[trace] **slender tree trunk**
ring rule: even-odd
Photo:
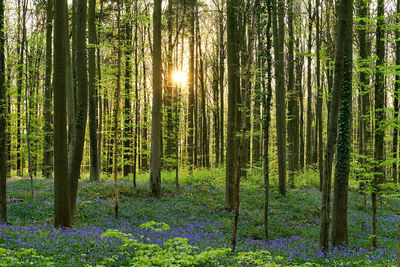
[[[223,10],[223,5],[221,5],[221,9],[219,12],[219,73],[220,77],[219,77],[220,99],[220,143],[221,141],[220,148],[220,159],[221,165],[224,165],[225,161],[224,152],[224,84],[225,60],[224,37],[224,32],[223,23],[224,19]]]
[[[133,134],[133,120],[131,104],[131,93],[132,71],[132,48],[133,44],[132,39],[131,6],[131,0],[125,0],[125,16],[124,20],[125,36],[125,75],[124,108],[123,115],[124,113],[124,120],[123,143],[123,162],[124,160],[123,169],[123,176],[126,177],[132,172],[133,158],[134,152],[132,148],[132,139],[137,138]]]
[[[103,12],[103,0],[100,0],[100,9],[97,32],[97,40],[98,46],[96,55],[97,61],[96,59],[97,69],[97,79],[98,87],[97,85],[98,97],[98,141],[97,146],[98,146],[97,150],[98,156],[98,167],[99,173],[101,172],[102,168],[102,156],[103,126],[103,112],[102,87],[101,63],[101,58],[100,49],[99,45],[101,41],[100,37],[101,37],[100,31],[101,29],[101,19]]]
[[[385,133],[384,129],[385,111],[384,113],[385,101],[385,95],[384,88],[385,84],[383,70],[381,69],[384,64],[385,56],[384,31],[384,0],[378,0],[377,15],[376,44],[376,66],[375,89],[375,136],[374,159],[376,163],[374,170],[375,174],[373,178],[372,185],[371,201],[372,203],[372,231],[371,244],[372,248],[377,248],[377,195],[379,191],[379,185],[384,179],[384,168],[382,164],[384,160],[384,137]]]
[[[146,78],[147,80],[147,74],[146,61],[144,60],[142,61],[142,65],[143,71],[142,69],[143,79],[143,90],[144,100],[143,98],[144,105],[143,110],[144,114],[143,118],[143,122],[144,128],[143,126],[142,141],[142,150],[141,148],[142,156],[142,167],[144,170],[148,170],[148,101],[147,94],[148,94]],[[146,43],[145,42],[145,28],[143,28],[142,40],[142,44]],[[142,45],[142,57],[145,58],[145,47],[146,46]]]
[[[188,158],[189,168],[192,172],[194,165],[194,60],[195,60],[194,56],[195,22],[195,10],[196,0],[192,0],[190,7],[191,8],[190,15],[190,25],[189,48],[189,70],[188,85],[189,89],[188,104],[189,105],[188,110],[188,142],[187,146],[188,148]]]
[[[323,91],[321,85],[320,61],[321,39],[320,34],[320,19],[319,14],[320,0],[316,0],[316,52],[317,56],[316,61],[316,70],[317,92],[317,102],[316,113],[318,126],[316,127],[318,130],[316,140],[318,139],[318,162],[320,177],[320,191],[322,191],[323,177],[323,144],[324,146],[323,137],[323,120],[322,113],[323,95]]]
[[[161,124],[162,90],[162,73],[161,66],[162,62],[161,55],[161,6],[162,0],[154,0],[153,21],[153,93],[152,116],[152,130],[151,137],[152,141],[151,146],[151,164],[150,177],[151,191],[153,196],[159,198],[161,195]]]
[[[269,132],[271,117],[271,111],[272,89],[272,61],[271,48],[272,46],[270,32],[271,32],[272,14],[272,1],[268,1],[267,8],[268,14],[268,18],[266,32],[266,45],[267,73],[267,82],[266,91],[263,95],[264,97],[263,101],[264,107],[264,126],[264,184],[264,239],[267,240],[269,239],[269,233],[268,229],[269,225],[268,219],[269,201],[269,136]]]
[[[52,161],[51,157],[52,151],[51,144],[52,140],[52,128],[51,123],[52,117],[51,113],[52,105],[51,107],[52,95],[51,79],[52,71],[52,42],[53,20],[53,0],[47,0],[46,19],[46,63],[45,86],[45,90],[43,111],[44,119],[44,129],[43,127],[44,135],[43,160],[43,166],[42,170],[44,178],[52,178]]]
[[[398,144],[398,128],[394,127],[393,140],[393,155],[396,160],[393,164],[393,182],[396,183],[399,181],[398,176],[398,169],[397,158],[398,158],[397,154],[398,148],[397,150]],[[395,85],[394,108],[394,116],[395,122],[398,118],[399,106],[399,101],[400,93],[399,95],[400,87],[400,74],[398,73],[397,73],[395,79]],[[396,64],[398,66],[400,66],[400,30],[397,26],[395,33],[396,41],[396,52],[395,50]],[[397,13],[400,13],[400,1],[398,0],[397,3]],[[396,20],[397,25],[399,25],[400,23],[400,19],[397,15]],[[399,71],[399,68],[397,68],[397,72]]]
[[[139,113],[140,107],[139,84],[139,73],[138,50],[138,23],[139,23],[137,19],[135,19],[135,34],[134,38],[135,46],[135,54],[134,58],[135,62],[135,127],[133,151],[134,154],[133,159],[132,171],[133,173],[133,184],[135,188],[136,186],[136,175],[137,171],[138,153],[138,147],[140,135],[139,134],[140,124]],[[139,13],[138,12],[138,0],[135,0],[135,14]]]
[[[224,207],[228,210],[233,210],[236,202],[235,199],[235,187],[236,159],[237,153],[236,149],[237,145],[235,140],[236,136],[237,96],[240,91],[240,87],[238,75],[239,75],[239,56],[238,27],[237,17],[238,13],[238,0],[227,0],[227,41],[228,49],[227,47],[228,67],[228,113],[226,149],[226,182],[225,202]]]
[[[21,151],[22,138],[21,135],[21,108],[22,92],[24,71],[23,70],[24,55],[26,39],[26,10],[27,0],[23,0],[22,9],[22,38],[20,41],[19,58],[18,65],[17,70],[18,68],[17,81],[17,151],[16,155],[17,159],[17,175],[22,176],[23,174],[23,157]],[[17,9],[20,10],[21,6],[19,0],[18,4],[19,8]],[[18,13],[19,21],[21,21],[20,16],[20,11]]]
[[[6,100],[6,90],[7,90],[5,82],[5,37],[4,6],[4,1],[0,0],[0,223],[5,225],[8,221],[7,198],[6,184],[7,168],[7,161],[6,144],[7,136],[6,131],[7,125]]]
[[[96,37],[96,0],[89,0],[88,21],[88,40],[89,44],[88,53],[88,63],[89,85],[89,124],[90,146],[90,179],[94,181],[99,181],[98,149],[97,122],[98,122],[97,117],[98,102],[97,97],[98,93],[96,89],[96,56],[95,45],[97,44]]]
[[[311,71],[312,57],[310,56],[312,48],[312,17],[313,19],[312,12],[312,2],[313,1],[309,0],[308,13],[309,11],[308,26],[308,34],[307,47],[308,53],[307,60],[307,117],[306,136],[307,134],[306,141],[306,162],[307,166],[312,165],[312,86],[311,82],[312,78],[311,75]]]
[[[273,27],[275,60],[276,86],[276,123],[277,137],[279,180],[279,192],[282,196],[286,194],[286,108],[285,97],[286,99],[284,68],[284,4],[284,0],[278,0],[278,4],[276,6],[276,0],[273,0],[273,8],[274,20]]]
[[[117,218],[119,217],[119,203],[118,180],[118,152],[119,152],[118,148],[119,140],[118,142],[119,134],[119,113],[120,109],[121,87],[121,59],[122,57],[121,23],[120,19],[121,15],[121,4],[122,6],[121,0],[117,0],[118,17],[117,21],[118,41],[118,51],[117,66],[118,70],[117,75],[117,86],[115,94],[114,115],[114,128],[113,130],[115,139],[114,143],[113,164],[114,190],[115,191],[114,196],[114,217]]]
[[[54,186],[54,201],[55,227],[72,227],[71,219],[70,196],[68,173],[67,133],[66,98],[66,87],[67,83],[66,76],[67,72],[66,69],[67,65],[65,61],[69,59],[66,58],[67,28],[67,18],[66,14],[67,0],[55,0],[54,27],[54,74],[53,78],[54,92],[54,175],[55,179]]]
[[[82,162],[86,128],[87,117],[88,95],[87,61],[86,48],[86,32],[87,0],[79,0],[77,3],[77,24],[76,31],[77,29],[76,38],[76,80],[77,84],[76,105],[76,115],[73,128],[74,135],[71,153],[71,158],[68,170],[71,187],[70,189],[71,211],[72,216],[75,212],[78,186],[78,181],[80,177],[81,164]]]
[[[298,107],[298,98],[294,82],[295,81],[294,74],[295,67],[294,66],[294,45],[293,22],[293,0],[288,0],[288,30],[289,34],[288,43],[288,56],[287,60],[288,82],[288,94],[289,99],[288,104],[288,136],[289,160],[288,164],[289,170],[289,184],[291,188],[295,188],[295,174],[298,168],[298,155],[296,155],[296,139],[298,138],[298,134],[296,130],[298,126],[297,119]]]

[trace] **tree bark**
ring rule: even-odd
[[[238,12],[238,0],[227,0],[227,37],[228,77],[228,113],[226,149],[226,178],[225,185],[226,189],[225,196],[225,202],[224,207],[228,210],[233,210],[235,203],[235,176],[237,164],[236,159],[237,153],[236,149],[237,145],[235,140],[236,138],[236,127],[237,105],[237,95],[240,91],[239,76],[239,49],[237,20]]]
[[[162,0],[154,0],[153,21],[153,97],[152,112],[151,153],[151,163],[150,178],[151,190],[153,197],[159,198],[161,195],[161,156],[160,158],[161,150],[161,124],[162,90],[162,71],[161,67],[162,63],[161,54],[161,6]]]
[[[308,33],[307,48],[308,52],[307,61],[307,115],[306,136],[307,134],[306,141],[306,165],[309,166],[313,163],[312,157],[312,87],[311,83],[312,79],[311,74],[311,69],[312,59],[311,55],[312,51],[312,18],[313,20],[312,11],[312,2],[313,1],[309,0],[308,11],[309,15],[308,20]]]
[[[267,73],[267,82],[266,91],[263,95],[264,113],[263,129],[264,127],[264,226],[264,239],[267,240],[269,239],[269,233],[268,229],[269,225],[268,219],[269,205],[269,136],[269,132],[271,117],[271,111],[272,89],[272,73],[271,38],[270,33],[271,29],[272,17],[272,1],[268,1],[267,10],[268,14],[268,18],[266,32],[266,45]]]
[[[298,97],[297,92],[295,89],[295,79],[294,72],[295,68],[294,63],[294,45],[293,22],[293,0],[288,0],[288,33],[289,31],[288,48],[287,68],[288,74],[288,85],[287,87],[289,100],[288,103],[288,143],[289,160],[288,164],[289,170],[289,184],[291,188],[295,188],[295,175],[298,168],[298,162],[299,164],[298,155],[298,123],[297,119],[298,115]]]
[[[6,145],[7,135],[6,131],[7,125],[7,112],[6,105],[7,107],[6,90],[7,90],[5,82],[5,37],[4,6],[4,1],[0,0],[0,224],[7,224],[8,220],[7,199],[6,181],[7,171],[7,158]]]
[[[98,105],[96,85],[96,56],[95,45],[97,45],[96,36],[96,0],[89,0],[88,21],[88,40],[89,44],[88,53],[88,63],[89,85],[89,124],[90,146],[90,179],[94,181],[99,181],[98,148],[98,139],[97,132],[98,124],[97,111]]]
[[[275,74],[276,88],[275,92],[276,96],[276,123],[277,137],[278,159],[278,167],[279,183],[278,190],[281,195],[286,195],[286,105],[285,101],[286,99],[284,67],[284,27],[284,0],[278,0],[278,5],[276,5],[276,0],[273,0],[273,7],[274,21],[273,26],[275,61]]]
[[[385,133],[384,129],[385,111],[384,113],[385,99],[385,94],[384,90],[385,86],[384,74],[384,70],[381,69],[384,64],[385,57],[384,34],[384,0],[378,0],[377,13],[376,43],[376,66],[375,89],[375,135],[374,158],[376,164],[374,167],[375,176],[373,177],[371,199],[372,205],[372,231],[371,244],[372,248],[377,248],[377,196],[379,192],[379,184],[384,180],[384,168],[382,164],[384,160],[384,137]]]
[[[323,179],[321,207],[320,220],[319,246],[322,251],[327,251],[329,247],[330,198],[331,184],[332,165],[337,136],[339,106],[341,102],[342,87],[345,86],[349,76],[348,69],[352,53],[351,49],[352,45],[352,0],[340,0],[338,7],[336,33],[336,45],[334,82],[330,107],[329,118],[328,116],[327,143],[325,153]]]
[[[44,178],[52,178],[52,157],[51,159],[52,151],[52,121],[51,123],[52,117],[51,113],[52,105],[51,107],[52,95],[51,79],[52,71],[52,43],[53,21],[53,0],[47,0],[46,17],[46,63],[45,86],[45,90],[43,111],[44,121],[44,126],[43,130],[44,134],[43,161],[43,166],[42,170]]]
[[[352,39],[353,17],[353,0],[347,1],[339,9],[339,22],[342,18],[346,24],[342,40],[340,35],[337,38],[345,43],[343,59],[343,74],[341,84],[341,97],[339,113],[338,138],[336,148],[336,163],[335,168],[334,191],[333,213],[332,232],[332,246],[336,247],[340,245],[348,247],[347,212],[348,186],[350,171],[351,130],[352,112]]]
[[[71,157],[68,169],[70,183],[71,183],[70,193],[71,207],[71,215],[75,213],[78,185],[78,181],[80,177],[81,164],[82,162],[86,128],[87,118],[88,94],[87,60],[86,47],[86,32],[87,0],[78,0],[76,13],[77,17],[76,50],[76,80],[77,84],[76,103],[76,108],[75,119],[73,125],[73,133],[74,137],[72,140],[72,144],[70,153]]]
[[[71,219],[70,196],[68,173],[67,133],[66,106],[66,87],[67,83],[66,76],[66,62],[67,24],[66,10],[67,4],[67,0],[55,0],[54,27],[54,74],[53,78],[54,92],[54,175],[55,179],[54,186],[54,201],[55,227],[72,227]]]

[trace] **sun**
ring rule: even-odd
[[[177,71],[174,71],[173,75],[173,79],[175,83],[179,85],[183,85],[185,84],[187,80],[187,76],[186,73],[183,72],[179,70],[175,70]]]

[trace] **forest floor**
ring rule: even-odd
[[[251,174],[242,184],[237,253],[229,252],[232,218],[232,214],[223,209],[224,195],[224,169],[198,170],[192,176],[182,173],[181,178],[181,187],[176,190],[173,172],[163,174],[163,196],[159,199],[149,198],[148,174],[139,175],[137,188],[133,187],[131,181],[123,180],[119,182],[120,197],[119,218],[114,219],[113,200],[113,183],[109,180],[94,183],[83,179],[80,184],[77,210],[72,230],[53,229],[53,180],[34,179],[35,198],[30,197],[30,179],[12,179],[8,184],[8,195],[15,200],[9,203],[9,225],[0,225],[0,265],[67,266],[146,266],[150,265],[163,266],[197,265],[202,266],[264,265],[269,266],[305,265],[358,266],[363,265],[384,266],[395,265],[399,222],[397,213],[400,208],[400,202],[395,199],[382,199],[378,214],[378,249],[370,251],[371,211],[369,199],[364,210],[362,196],[354,190],[350,190],[348,219],[349,233],[349,249],[336,249],[325,255],[318,250],[320,192],[311,186],[311,182],[306,186],[289,191],[285,197],[278,196],[273,178],[270,200],[270,241],[263,241],[263,187],[261,175]],[[23,202],[15,201],[20,198]],[[119,231],[106,231],[110,229]]]

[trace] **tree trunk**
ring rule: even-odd
[[[236,138],[236,127],[237,105],[237,95],[240,91],[239,76],[239,49],[237,20],[238,10],[238,0],[227,0],[227,41],[228,49],[227,47],[228,65],[228,113],[226,149],[226,183],[225,202],[224,207],[228,210],[233,210],[235,202],[235,187],[236,159],[237,153],[236,149],[237,145],[235,140]]]
[[[309,0],[309,5],[308,10],[309,14],[308,23],[308,34],[307,47],[308,53],[307,60],[307,117],[306,136],[307,134],[306,141],[306,165],[308,166],[312,164],[312,89],[311,80],[312,82],[311,72],[312,56],[311,58],[312,48],[312,17],[313,19],[312,12],[312,2],[313,1]]]
[[[286,194],[286,105],[285,100],[286,100],[284,68],[284,27],[284,0],[278,0],[278,5],[276,5],[276,0],[273,0],[273,10],[274,18],[273,26],[275,61],[275,73],[276,88],[275,92],[276,96],[276,120],[277,140],[278,156],[279,192],[282,196]]]
[[[114,130],[113,128],[114,136],[114,142],[113,165],[114,189],[115,193],[114,194],[114,217],[118,219],[119,213],[119,203],[118,180],[118,151],[119,153],[118,147],[119,141],[118,143],[119,133],[119,113],[120,109],[121,87],[121,63],[122,51],[121,47],[122,43],[121,36],[121,23],[120,19],[121,15],[121,0],[117,1],[118,16],[117,23],[118,45],[117,70],[118,68],[117,77],[117,86],[115,94],[114,115]]]
[[[316,0],[316,52],[317,56],[316,61],[316,70],[317,92],[317,101],[316,112],[318,127],[317,125],[318,132],[316,136],[316,140],[318,139],[318,154],[318,162],[320,177],[320,191],[322,191],[323,177],[323,144],[324,146],[323,137],[323,126],[322,113],[323,95],[323,91],[321,85],[320,62],[320,53],[321,47],[320,42],[321,44],[320,37],[320,23],[319,12],[320,0]]]
[[[153,97],[152,112],[151,153],[151,165],[150,178],[151,190],[153,197],[159,198],[161,195],[161,159],[160,155],[161,153],[161,124],[162,90],[162,73],[161,67],[162,63],[161,54],[161,6],[162,0],[154,0],[153,21]]]
[[[343,74],[341,84],[341,97],[339,113],[338,137],[336,148],[336,163],[335,168],[334,191],[333,216],[332,229],[332,246],[336,247],[340,245],[344,246],[348,246],[347,211],[348,187],[350,168],[351,133],[352,109],[352,39],[353,17],[353,0],[346,0],[343,4],[339,6],[339,20],[346,24],[344,31],[343,36],[338,35],[337,39],[345,43],[344,48],[343,60]]]
[[[267,70],[267,81],[266,92],[263,94],[264,114],[263,126],[264,130],[264,193],[264,239],[267,240],[269,239],[268,222],[269,196],[269,137],[269,132],[271,117],[271,111],[272,89],[272,73],[271,38],[270,33],[271,29],[272,17],[272,1],[269,1],[267,6],[268,14],[268,19],[266,31],[266,48]]]
[[[327,143],[325,153],[323,179],[321,207],[320,220],[319,246],[321,250],[326,251],[329,249],[329,239],[330,201],[331,181],[332,165],[336,142],[337,137],[338,119],[339,104],[341,103],[342,86],[345,85],[344,81],[348,81],[349,74],[348,71],[349,63],[351,68],[351,57],[352,53],[351,49],[352,43],[352,0],[341,0],[338,7],[336,33],[336,48],[335,63],[334,82],[330,107],[329,118],[328,116]]]
[[[0,224],[7,224],[8,220],[7,199],[6,185],[7,167],[7,159],[6,144],[7,136],[6,132],[7,124],[6,96],[5,71],[5,37],[4,6],[4,1],[0,0]]]
[[[372,231],[371,244],[372,248],[377,248],[377,195],[379,191],[379,184],[384,180],[384,168],[382,164],[384,160],[384,137],[385,133],[384,128],[385,114],[384,109],[385,105],[384,78],[384,72],[381,68],[384,64],[385,56],[384,33],[384,0],[378,0],[377,17],[376,42],[376,66],[375,89],[375,135],[374,158],[376,165],[374,169],[375,174],[373,178],[372,185],[371,201],[372,203]]]
[[[132,40],[131,9],[131,0],[125,0],[125,16],[124,20],[125,36],[125,75],[124,108],[123,115],[124,113],[123,144],[123,176],[126,177],[132,172],[133,159],[132,139],[134,139],[133,132],[133,120],[131,104],[131,92],[132,70],[132,48],[133,44]]]
[[[393,139],[393,156],[396,161],[394,161],[393,166],[393,182],[396,183],[399,181],[398,176],[397,152],[398,142],[398,128],[396,127],[394,128]],[[399,95],[400,87],[400,74],[398,73],[397,73],[395,79],[395,84],[394,107],[394,121],[397,121],[398,117],[399,107],[399,101],[400,93]],[[396,50],[395,54],[396,60],[396,65],[400,67],[400,30],[397,26],[395,33],[396,41]],[[397,13],[400,13],[400,0],[398,0],[397,3]],[[400,19],[397,15],[396,20],[397,25],[399,25],[400,23]],[[397,72],[399,71],[399,68],[397,68]]]
[[[190,25],[189,48],[189,70],[188,85],[189,89],[188,104],[189,105],[188,110],[188,142],[187,147],[189,168],[192,172],[194,164],[194,59],[195,61],[194,54],[194,49],[195,27],[195,10],[196,0],[192,0],[192,2],[190,6],[191,10],[190,15]]]
[[[224,150],[224,84],[225,60],[224,37],[224,32],[223,23],[224,19],[223,10],[223,5],[221,5],[219,12],[219,73],[220,77],[219,77],[220,99],[220,143],[221,141],[220,148],[220,159],[221,165],[224,165],[225,161]]]
[[[66,15],[67,1],[63,0],[55,0],[54,27],[54,74],[53,78],[54,92],[54,175],[55,179],[54,186],[54,201],[55,227],[72,227],[71,219],[70,196],[68,173],[67,133],[66,106],[66,87],[67,83],[66,76],[66,62],[67,36],[67,24],[68,20]]]
[[[87,0],[80,0],[77,2],[76,13],[77,17],[76,50],[76,80],[77,84],[76,105],[75,122],[74,120],[73,131],[74,136],[72,146],[70,163],[68,169],[71,186],[70,190],[71,210],[72,216],[75,212],[78,186],[78,181],[80,177],[81,163],[82,163],[87,117],[88,93],[87,65],[86,44],[86,20]]]
[[[52,151],[51,143],[52,139],[52,128],[51,123],[52,116],[51,112],[52,106],[51,107],[52,95],[51,79],[52,71],[52,42],[53,20],[53,0],[47,0],[46,19],[46,63],[45,86],[45,90],[43,111],[44,121],[44,126],[43,130],[44,134],[43,161],[43,165],[42,172],[44,178],[52,178],[52,161],[51,157]]]
[[[294,66],[294,45],[293,22],[293,0],[288,0],[288,30],[289,34],[288,45],[288,60],[287,67],[288,75],[288,94],[289,99],[288,104],[288,143],[289,160],[288,164],[289,170],[289,184],[291,188],[295,188],[295,175],[298,168],[298,150],[296,147],[298,136],[297,128],[298,128],[297,116],[298,110],[298,97],[294,82],[295,81],[294,74],[295,67]]]
[[[96,74],[95,45],[97,44],[96,37],[96,0],[89,0],[88,21],[88,40],[89,44],[88,55],[88,63],[89,85],[89,124],[90,146],[90,179],[94,181],[98,181],[99,179],[98,151],[97,120],[97,110],[98,106],[96,84]]]

